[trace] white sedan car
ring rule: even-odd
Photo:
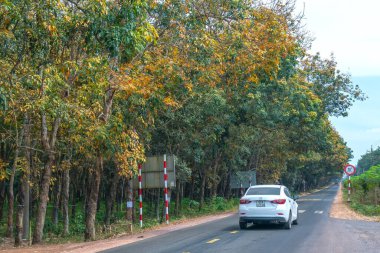
[[[269,223],[274,223],[283,224],[285,229],[290,229],[293,223],[295,226],[297,223],[298,205],[296,201],[297,197],[292,197],[288,189],[282,185],[257,185],[249,187],[244,196],[240,199],[239,212],[239,224],[241,229],[246,229],[248,223],[258,224]]]

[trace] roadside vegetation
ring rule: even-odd
[[[380,147],[375,150],[372,150],[363,156],[358,162],[358,167],[359,175],[351,177],[352,196],[350,206],[355,210],[365,215],[370,216],[380,216]],[[348,184],[347,179],[344,184],[346,191],[346,197]]]
[[[86,241],[102,238],[102,231],[108,231],[116,224],[129,224],[135,222],[136,210],[125,207],[127,202],[137,199],[136,193],[132,188],[132,179],[136,177],[138,165],[151,155],[173,154],[178,158],[176,187],[171,190],[171,218],[228,210],[238,195],[230,186],[231,176],[238,171],[256,170],[258,183],[284,183],[294,192],[308,190],[327,183],[338,173],[351,156],[350,150],[329,121],[329,116],[345,117],[354,101],[365,99],[358,85],[352,84],[349,74],[340,72],[333,57],[326,59],[307,53],[312,41],[302,25],[302,16],[294,12],[294,1],[204,0],[132,1],[80,0],[4,0],[0,4],[0,236],[14,238],[16,247],[22,244],[22,238],[30,238],[34,245],[53,235],[64,238],[81,234]],[[162,189],[143,190],[145,225],[158,223],[157,215],[162,209]]]
[[[138,205],[136,206],[132,220],[126,220],[125,215],[126,211],[124,205],[116,205],[113,214],[110,225],[106,226],[103,222],[106,214],[106,207],[104,202],[100,203],[99,209],[97,213],[95,230],[97,234],[97,239],[105,239],[127,234],[137,233],[146,230],[165,224],[165,215],[163,211],[163,199],[161,199],[157,210],[157,203],[148,203],[144,204],[144,213],[143,226],[141,229],[138,218]],[[182,210],[176,214],[175,203],[171,202],[169,206],[170,219],[170,223],[185,221],[189,219],[206,215],[220,214],[227,212],[236,212],[239,202],[239,198],[233,198],[227,199],[220,197],[212,199],[206,199],[206,205],[201,209],[199,209],[199,202],[186,198],[182,200],[181,206]],[[63,236],[64,230],[63,222],[60,220],[56,225],[49,219],[46,220],[44,231],[44,243],[54,244],[59,243],[65,243],[82,242],[85,230],[84,219],[85,215],[83,207],[83,203],[78,203],[78,209],[74,217],[70,217],[70,223],[69,228],[70,234]],[[0,226],[0,234],[6,234],[6,226]],[[48,208],[48,212],[52,212],[52,208]],[[25,241],[26,245],[32,241]],[[0,244],[2,243],[4,239],[0,239]]]

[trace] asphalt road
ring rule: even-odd
[[[178,253],[221,252],[256,252],[263,253],[267,252],[322,253],[330,252],[337,253],[341,252],[348,253],[354,252],[367,253],[380,253],[380,223],[372,222],[342,220],[329,217],[329,210],[339,186],[332,187],[304,197],[298,200],[299,206],[299,225],[293,225],[291,230],[285,230],[280,225],[252,226],[245,230],[240,230],[238,224],[238,216],[234,215],[214,222],[210,222],[189,228],[172,232],[152,238],[110,249],[104,252],[111,253],[132,252],[157,253],[162,252],[169,253],[174,252]]]

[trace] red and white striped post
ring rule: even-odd
[[[348,176],[348,202],[352,201],[350,200],[351,188],[351,179],[350,181],[351,176]]]
[[[139,189],[139,216],[140,226],[141,228],[143,224],[142,221],[142,214],[143,216],[142,209],[142,173],[141,175],[142,166],[140,163],[138,166],[138,173]]]
[[[165,212],[166,224],[169,224],[169,212],[168,195],[168,190],[167,183],[168,179],[167,168],[166,158],[166,154],[164,154],[164,182],[165,188],[164,186],[165,202]]]
[[[354,165],[348,164],[344,167],[344,171],[348,177],[348,197],[347,201],[350,202],[351,200],[350,201],[351,187],[351,175],[354,175],[356,172],[356,167]]]

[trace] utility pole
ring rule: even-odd
[[[371,144],[371,166],[370,166],[371,168],[374,164],[374,156],[373,151],[373,147]]]

